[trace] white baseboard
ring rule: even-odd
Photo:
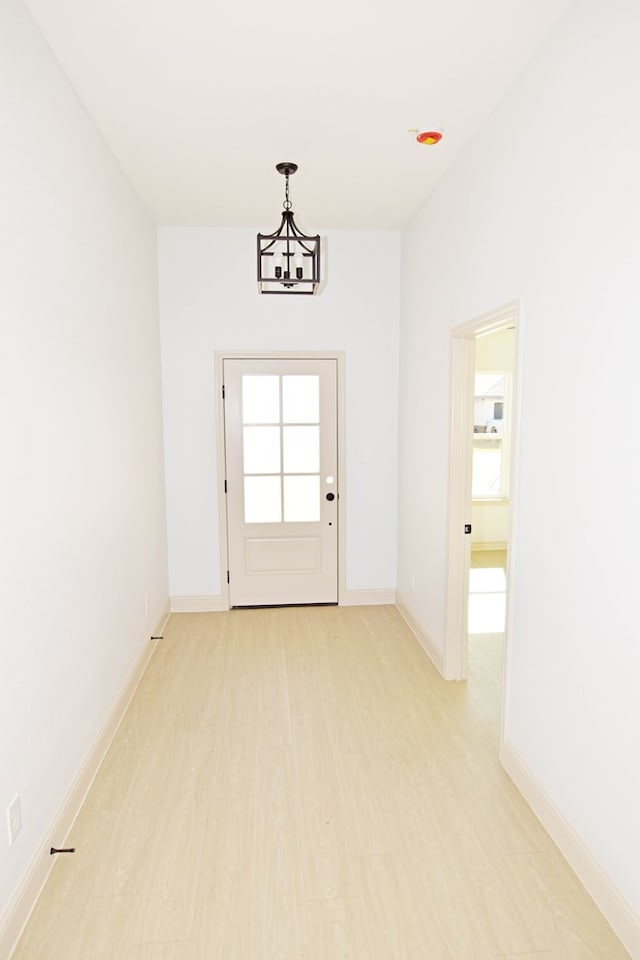
[[[175,596],[170,598],[170,604],[171,612],[176,613],[219,612],[229,610],[227,599],[220,596]],[[354,590],[343,591],[340,597],[340,606],[376,605],[395,604],[395,589],[388,589]]]
[[[149,639],[131,669],[79,772],[47,829],[39,848],[32,859],[0,922],[0,957],[10,957],[35,905],[54,862],[50,854],[51,842],[63,847],[96,774],[156,647],[156,642]],[[159,619],[154,635],[161,635],[169,614],[168,608]]]
[[[167,603],[152,632],[151,638],[162,638],[162,636],[169,620],[171,612],[168,600]]]
[[[442,651],[437,648],[432,639],[428,633],[409,612],[401,596],[397,594],[396,601],[396,606],[399,612],[418,641],[440,674],[444,677],[444,656]]]
[[[341,592],[339,600],[339,606],[391,605],[395,605],[395,589],[391,588],[382,588],[380,589],[346,590]]]
[[[501,751],[501,763],[545,828],[634,960],[640,960],[640,919],[618,890],[607,874],[597,862],[515,750],[508,742],[504,742]]]
[[[229,605],[227,599],[219,595],[217,596],[174,596],[170,598],[170,608],[172,613],[182,613],[219,612],[229,610]]]

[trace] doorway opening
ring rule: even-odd
[[[510,559],[509,547],[514,491],[513,483],[516,441],[516,392],[519,304],[515,301],[452,332],[452,381],[448,529],[448,581],[444,672],[447,679],[464,680],[468,677],[469,645],[475,643],[492,644],[501,650],[508,634],[507,620]]]

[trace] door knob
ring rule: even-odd
[[[326,495],[326,500],[329,501],[333,501],[335,498],[335,494],[331,492],[328,492]]]

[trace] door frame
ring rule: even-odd
[[[514,354],[510,424],[509,503],[507,535],[508,545],[506,579],[507,606],[505,628],[505,669],[503,673],[503,711],[504,707],[504,679],[508,662],[511,627],[511,599],[513,583],[513,526],[514,508],[517,491],[518,433],[522,307],[520,300],[515,300],[468,323],[451,331],[451,396],[448,496],[447,575],[446,615],[443,673],[448,680],[466,680],[468,673],[468,616],[471,537],[463,533],[464,525],[471,522],[472,494],[471,490],[473,443],[473,406],[476,338],[496,332],[509,326],[514,326]]]
[[[215,352],[216,437],[218,529],[221,609],[230,609],[230,589],[225,577],[229,567],[228,540],[229,536],[225,488],[226,472],[226,453],[224,407],[222,392],[225,360],[244,360],[263,359],[268,360],[327,359],[336,361],[337,375],[337,473],[338,507],[337,512],[338,534],[338,605],[346,592],[346,479],[344,389],[344,366],[345,354],[341,351],[278,351],[261,352],[225,350]]]

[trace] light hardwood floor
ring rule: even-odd
[[[477,639],[471,648],[471,677],[466,685],[443,682],[393,607],[330,607],[173,615],[69,838],[77,853],[60,857],[14,955],[15,960],[417,960],[619,960],[627,955],[497,761],[501,650],[499,638]]]

